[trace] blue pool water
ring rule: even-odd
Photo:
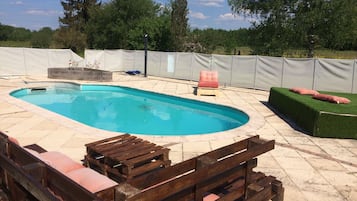
[[[12,92],[11,95],[18,98],[41,107],[57,113],[90,126],[111,131],[126,132],[136,134],[159,135],[184,135],[203,134],[217,132],[232,129],[241,126],[247,122],[250,118],[243,112],[233,108],[187,99],[144,91],[125,87],[94,85],[74,85],[70,87],[59,86],[55,86],[42,89],[23,89]]]

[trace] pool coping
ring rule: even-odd
[[[66,80],[39,80],[41,81],[26,82],[24,86],[12,89],[5,92],[7,101],[26,111],[39,115],[48,119],[57,122],[61,125],[79,132],[85,134],[103,137],[103,135],[109,137],[116,135],[124,134],[126,132],[117,132],[104,130],[92,127],[66,117],[56,113],[40,107],[19,99],[10,95],[11,92],[22,89],[38,87],[45,87],[51,84],[56,84],[61,83],[77,85],[85,85],[96,84],[108,86],[113,86],[126,87],[136,89],[136,88],[127,86],[112,82],[89,82]],[[197,141],[217,140],[237,138],[242,138],[242,133],[246,134],[246,137],[253,136],[255,131],[256,131],[264,125],[265,121],[263,117],[257,114],[255,110],[248,105],[243,104],[239,106],[228,104],[220,104],[207,100],[206,101],[169,94],[161,93],[156,91],[144,89],[139,89],[141,90],[161,94],[183,98],[230,107],[241,111],[245,113],[249,116],[249,121],[245,124],[237,128],[219,132],[202,134],[179,136],[161,136],[138,134],[131,134],[142,138],[151,141],[165,143],[177,143]]]

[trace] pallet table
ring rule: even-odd
[[[170,166],[171,162],[168,157],[169,149],[163,147],[128,134],[126,134],[86,144],[87,153],[84,159],[84,165],[93,169],[119,182],[126,181],[144,174],[153,171]]]
[[[206,95],[210,95],[219,96],[219,88],[214,88],[202,87],[198,87],[197,90],[197,96]]]

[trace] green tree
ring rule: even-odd
[[[171,1],[172,12],[171,17],[171,32],[173,40],[173,46],[176,52],[177,51],[182,51],[185,49],[185,45],[188,28],[188,20],[187,16],[188,12],[187,4],[187,0],[175,0]]]
[[[2,25],[0,22],[0,41],[4,41],[9,40],[9,39],[14,28],[10,26],[6,25]]]
[[[32,38],[31,37],[32,34],[30,30],[20,27],[14,27],[9,37],[8,36],[8,40],[17,41],[28,41]]]
[[[133,1],[127,0],[114,0],[95,9],[91,9],[91,18],[89,21],[86,31],[88,38],[88,43],[90,48],[103,49],[143,49],[144,45],[143,38],[145,34],[149,34],[149,49],[156,50],[163,50],[168,47],[169,39],[167,37],[168,29],[169,13],[167,8],[161,7],[152,0],[137,0]]]
[[[31,34],[32,34],[30,30],[24,28],[14,27],[7,25],[2,25],[0,22],[0,41],[5,41],[9,40],[10,41],[29,41],[31,38]]]
[[[65,48],[69,48],[76,52],[82,52],[86,46],[86,42],[87,38],[85,32],[86,25],[90,18],[89,11],[91,9],[94,7],[98,7],[101,3],[96,0],[62,0],[61,4],[64,10],[64,16],[59,18],[60,26],[59,30],[55,34],[55,39],[58,44]]]
[[[231,54],[238,54],[239,47],[243,46],[247,46],[248,30],[246,29],[233,30],[227,31],[228,30],[214,29],[210,28],[202,30],[198,29],[195,29],[189,33],[189,40],[191,43],[191,49],[186,51],[191,51],[210,54],[213,53],[217,53],[216,51],[222,49],[218,53]]]
[[[349,19],[357,19],[356,8],[357,1],[353,0],[342,1],[338,0],[258,0],[254,1],[248,0],[228,0],[234,12],[247,15],[252,15],[259,19],[259,23],[254,23],[250,35],[251,36],[250,43],[256,52],[271,55],[281,55],[286,48],[291,47],[305,47],[308,51],[308,56],[312,58],[314,49],[318,46],[338,48],[339,44],[346,44],[351,38],[356,29],[352,27],[352,23],[348,24]],[[344,23],[338,24],[341,18]],[[339,42],[334,40],[339,37]]]
[[[49,48],[51,44],[53,32],[51,28],[47,27],[44,27],[38,31],[34,31],[32,34],[31,43],[32,47],[41,48]]]

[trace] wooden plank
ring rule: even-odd
[[[32,145],[27,145],[23,147],[26,148],[36,151],[36,152],[41,153],[47,152],[47,150],[40,146],[36,144],[30,144]]]
[[[143,189],[148,187],[162,182],[168,180],[172,178],[186,173],[191,171],[195,169],[196,164],[196,160],[194,159],[190,159],[180,163],[173,165],[175,166],[171,166],[162,169],[157,172],[151,173],[146,174],[128,181],[128,183],[132,185],[133,186],[140,188],[138,189]]]
[[[271,186],[272,184],[272,190],[274,193],[274,198],[273,196],[272,201],[283,201],[284,197],[284,189],[282,185],[282,182],[277,180],[273,180]]]
[[[267,187],[260,191],[260,192],[248,197],[247,199],[246,197],[246,201],[267,201],[271,199],[272,197],[272,191],[271,186],[269,186]]]
[[[40,160],[35,156],[25,150],[20,146],[14,143],[10,142],[8,143],[9,155],[10,158],[21,166],[22,166],[33,163],[39,162]]]
[[[199,156],[207,156],[211,158],[218,159],[228,156],[228,155],[236,153],[244,150],[247,149],[249,140],[256,139],[254,138],[259,138],[259,136],[254,136],[229,145],[222,147],[212,151],[206,153]]]
[[[209,176],[209,179],[206,180],[200,184],[203,192],[207,192],[211,190],[220,186],[225,186],[226,191],[229,191],[236,188],[240,183],[236,181],[239,181],[244,180],[243,184],[245,185],[246,184],[245,180],[246,180],[245,176],[245,172],[247,167],[247,164],[241,164],[240,166],[231,168],[219,175],[217,175],[213,177]],[[244,188],[243,191],[245,190]]]
[[[75,182],[59,172],[53,168],[49,166],[47,166],[47,184],[50,189],[65,200],[70,201],[76,201],[95,200],[100,200],[96,196]]]
[[[126,165],[134,165],[144,161],[151,160],[153,159],[165,161],[163,159],[164,157],[162,156],[166,153],[167,154],[169,150],[168,149],[164,149],[159,147],[156,148],[158,149],[152,149],[151,151],[147,152],[146,151],[145,155],[143,151],[142,154],[138,154],[138,156],[134,158],[127,159],[125,162]]]
[[[90,167],[108,176],[112,176],[116,179],[126,179],[135,177],[137,175],[145,173],[145,171],[151,171],[160,167],[166,167],[170,165],[170,160],[168,160],[168,155],[169,149],[164,148],[155,144],[133,136],[127,135],[102,140],[89,144],[87,148],[87,154],[85,157],[85,164]]]
[[[197,90],[197,94],[198,96],[205,95],[213,95],[218,96],[219,94],[219,89],[217,88],[206,88],[198,87]]]
[[[134,136],[132,136],[128,134],[124,134],[124,135],[115,136],[110,138],[106,138],[102,140],[100,140],[90,143],[85,144],[86,147],[93,147],[98,145],[101,144],[109,142],[113,140],[117,140],[116,141],[121,139],[125,140],[123,139],[133,138],[137,138]]]
[[[155,151],[160,149],[160,147],[158,147],[154,144],[150,143],[151,144],[140,144],[134,145],[130,147],[127,147],[126,150],[119,150],[116,152],[112,154],[107,156],[107,157],[118,161],[129,160],[136,157],[144,155],[151,152],[151,151]]]
[[[142,142],[142,140],[137,138],[132,138],[132,139],[124,141],[118,142],[109,143],[98,145],[94,147],[91,147],[91,150],[98,152],[104,155],[109,155],[120,151],[124,151],[133,147],[131,146]]]
[[[128,170],[124,168],[123,171],[124,174],[128,175],[129,178],[135,177],[135,176],[143,174],[159,168],[165,165],[166,162],[162,161],[153,161],[155,162],[148,163],[146,164],[133,169],[132,168],[129,172]],[[127,173],[130,172],[130,174]]]
[[[28,191],[26,192],[31,192],[31,194],[39,200],[44,201],[59,201],[54,195],[45,188],[37,181],[28,175],[25,171],[18,167],[18,165],[1,153],[0,156],[0,165],[5,171],[8,174],[18,182],[22,187]]]
[[[145,200],[150,201],[159,200],[163,199],[167,196],[173,195],[175,192],[171,189],[175,189],[176,192],[194,185],[207,179],[207,175],[210,175],[210,177],[213,177],[223,173],[227,170],[227,168],[238,166],[243,162],[255,157],[270,150],[274,147],[274,141],[267,141],[267,142],[258,147],[254,147],[241,153],[232,156],[212,165],[183,176],[178,179],[169,182],[165,185],[161,185],[147,191],[142,192],[139,196],[142,197],[146,197]],[[156,195],[155,198],[151,198],[150,195]],[[164,171],[171,167],[163,169]],[[139,199],[139,197],[135,197],[135,199]]]
[[[27,193],[32,195],[39,200],[59,200],[58,196],[65,200],[71,201],[97,200],[97,197],[61,173],[49,166],[23,148],[10,141],[8,142],[9,152],[9,156],[2,155],[0,164],[13,179],[15,181],[25,189]],[[45,150],[37,145],[33,146],[29,146],[41,150]],[[54,186],[59,186],[62,191],[58,191]],[[60,182],[60,185],[52,185],[57,183]],[[53,192],[58,193],[54,196]]]

